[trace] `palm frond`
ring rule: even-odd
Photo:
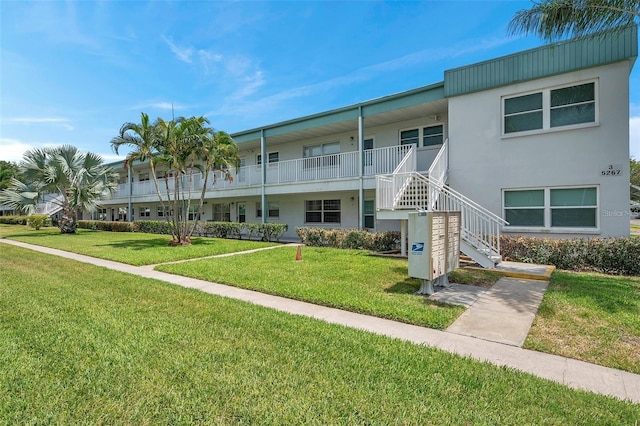
[[[605,30],[622,28],[636,22],[640,17],[640,2],[636,0],[545,0],[541,1],[533,1],[533,8],[518,11],[508,25],[508,33],[512,35],[525,34],[533,34],[543,39],[550,41],[558,40],[570,36],[577,37]]]

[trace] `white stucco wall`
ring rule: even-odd
[[[507,189],[587,185],[599,187],[599,236],[629,236],[629,222],[625,212],[629,212],[629,126],[629,62],[613,64],[455,97],[449,99],[450,186],[502,217],[502,190]],[[598,106],[595,125],[581,128],[567,128],[525,135],[502,136],[502,97],[510,95],[596,80]],[[621,167],[622,172],[618,177],[602,176],[601,172],[610,166]]]

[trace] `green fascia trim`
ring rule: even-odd
[[[259,140],[263,130],[265,137],[274,136],[291,132],[309,129],[356,119],[358,118],[361,106],[363,117],[371,116],[382,113],[437,100],[444,99],[444,82],[438,83],[399,93],[320,113],[273,124],[231,134],[232,138],[238,143]]]
[[[474,64],[445,71],[445,85],[444,94],[447,98],[550,76],[622,61],[630,61],[632,67],[638,52],[638,43],[637,26],[633,25],[619,30],[613,30],[557,43]]]

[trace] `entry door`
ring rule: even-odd
[[[245,223],[246,221],[246,203],[244,202],[241,202],[237,203],[237,218],[239,223]]]

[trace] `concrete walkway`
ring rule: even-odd
[[[547,281],[520,279],[503,277],[489,289],[481,294],[475,303],[470,306],[446,331],[452,333],[474,337],[494,342],[521,347],[527,336],[548,285]]]
[[[508,344],[499,343],[445,331],[440,331],[393,321],[292,300],[228,286],[174,275],[139,267],[9,240],[0,239],[0,243],[10,244],[107,268],[159,280],[189,288],[194,288],[208,293],[240,300],[290,313],[318,319],[331,323],[364,330],[378,334],[440,349],[452,353],[501,366],[506,366],[577,389],[581,389],[630,401],[640,404],[640,375],[591,364],[563,357],[527,350]],[[504,319],[499,325],[504,326]]]

